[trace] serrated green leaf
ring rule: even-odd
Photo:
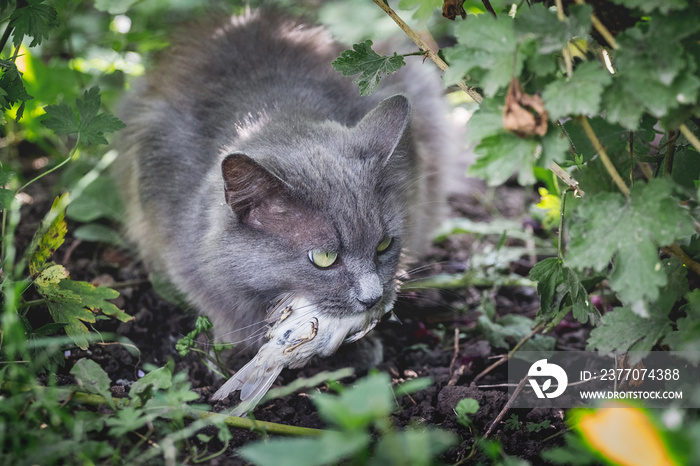
[[[0,108],[8,110],[15,104],[19,102],[25,102],[34,98],[27,93],[22,76],[14,62],[10,60],[0,60]]]
[[[101,395],[113,409],[115,406],[110,389],[111,381],[107,373],[103,370],[101,366],[94,361],[86,358],[82,358],[76,362],[70,372],[76,379],[81,388],[91,393]]]
[[[132,406],[128,406],[118,410],[115,417],[108,417],[105,422],[109,429],[109,435],[115,438],[121,437],[129,433],[137,430],[144,426],[155,418],[155,415],[146,415],[145,410]]]
[[[114,132],[125,127],[124,123],[109,113],[98,114],[101,104],[101,97],[99,93],[99,88],[95,86],[85,91],[82,99],[76,99],[77,116],[71,107],[64,103],[45,107],[47,118],[42,120],[42,124],[53,130],[58,134],[67,134],[78,133],[81,140],[87,144],[108,144],[104,134]]]
[[[573,5],[569,7],[569,14],[563,22],[559,20],[555,11],[550,10],[542,4],[534,4],[529,8],[523,9],[517,16],[514,22],[516,31],[521,39],[534,39],[537,44],[537,50],[539,54],[550,54],[561,51],[571,39],[586,37],[591,27],[591,15],[594,9],[589,5]]]
[[[512,77],[520,74],[526,57],[522,50],[518,46],[518,39],[511,19],[495,20],[491,15],[482,15],[460,23],[455,28],[455,35],[459,43],[457,47],[445,51],[451,67],[455,66],[459,73],[451,71],[449,81],[458,79],[458,73],[466,74],[475,69],[483,69],[483,74],[477,82],[483,89],[486,96],[493,96],[499,89],[507,87]]]
[[[436,464],[436,457],[457,443],[457,437],[453,432],[431,428],[415,428],[384,435],[377,445],[373,456],[367,464],[371,466],[398,465],[426,466]]]
[[[60,26],[57,12],[54,8],[43,4],[43,0],[27,0],[25,6],[16,8],[10,17],[10,21],[9,25],[13,28],[13,42],[16,47],[21,43],[24,36],[32,37],[31,47],[41,44],[43,40],[48,38],[50,29]]]
[[[624,303],[632,304],[641,300],[654,301],[658,298],[660,288],[666,285],[667,280],[657,253],[657,247],[669,245],[677,240],[694,234],[693,222],[687,213],[672,196],[673,185],[665,179],[653,179],[646,185],[638,183],[632,188],[629,200],[616,193],[601,193],[590,197],[576,210],[580,220],[571,224],[568,262],[571,267],[578,268],[592,267],[595,271],[603,271],[614,257],[614,268],[609,283]]]
[[[582,115],[593,116],[598,112],[603,92],[606,86],[612,82],[612,76],[596,62],[585,62],[578,66],[569,79],[558,80],[551,83],[544,89],[542,96],[546,108],[552,119],[558,119],[574,115]]]
[[[64,219],[65,212],[62,208],[59,212],[59,204],[69,193],[65,193],[55,198],[50,213],[46,216],[54,219],[48,227],[43,224],[36,232],[33,241],[36,245],[34,252],[29,262],[29,268],[32,276],[36,276],[45,265],[48,260],[54,253],[64,242],[67,231],[67,225]]]
[[[636,95],[629,93],[628,87],[624,85],[622,80],[616,78],[611,86],[606,89],[603,95],[603,106],[606,111],[607,120],[613,123],[617,123],[631,131],[635,131],[639,126],[642,117],[644,113],[644,107],[638,100]]]
[[[328,422],[340,427],[345,430],[356,430],[365,428],[375,420],[389,415],[394,410],[395,405],[389,377],[384,373],[368,376],[361,380],[353,387],[336,396],[325,394],[316,394],[312,399],[318,410],[320,416]]]
[[[417,9],[412,16],[414,19],[423,20],[430,18],[435,10],[442,7],[443,3],[443,0],[401,0],[398,5],[401,10],[410,10]]]
[[[68,272],[62,265],[54,265],[44,268],[35,279],[37,290],[45,299],[51,315],[55,322],[67,324],[65,328],[67,335],[82,349],[87,349],[89,331],[83,322],[92,323],[96,321],[96,314],[100,313],[117,319],[123,322],[131,321],[133,318],[106,300],[115,298],[120,295],[117,291],[104,287],[98,287],[86,282],[68,280]]]
[[[376,89],[382,76],[390,74],[396,71],[405,65],[403,57],[395,54],[391,57],[379,55],[371,49],[372,41],[367,39],[364,43],[353,44],[353,50],[345,50],[332,64],[335,70],[346,76],[360,75],[354,82],[359,85],[360,94],[364,96],[369,95]]]
[[[468,174],[485,179],[490,186],[501,185],[514,173],[518,173],[518,182],[522,185],[529,185],[535,182],[533,171],[534,156],[537,145],[536,140],[523,139],[508,133],[485,137],[474,150],[476,154],[481,156],[476,161],[468,170]]]
[[[150,387],[156,390],[165,390],[169,388],[173,385],[173,376],[171,368],[166,365],[150,372],[143,377],[132,384],[130,388],[129,395],[131,399],[136,399]]]
[[[587,344],[587,349],[596,349],[600,351],[632,351],[649,352],[657,342],[671,332],[671,323],[668,318],[662,315],[653,314],[649,317],[642,317],[628,308],[617,308],[603,316],[601,325],[591,331]]]
[[[677,10],[687,8],[688,4],[687,0],[612,0],[613,3],[624,6],[631,9],[640,9],[646,13],[649,13],[657,9],[663,13],[667,13],[672,10]]]
[[[327,431],[316,438],[278,439],[246,445],[236,452],[247,461],[257,466],[280,466],[280,459],[284,458],[285,466],[320,466],[330,464],[341,464],[342,460],[367,448],[371,437],[365,432],[337,432]]]
[[[700,364],[700,290],[697,289],[686,295],[687,304],[682,309],[685,313],[685,317],[679,318],[676,323],[676,330],[667,334],[664,340],[664,344],[668,345],[671,351],[681,351],[685,352],[683,357],[693,363]]]

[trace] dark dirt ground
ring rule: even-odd
[[[378,366],[396,381],[419,377],[432,377],[434,384],[415,395],[399,397],[400,407],[391,419],[397,427],[420,424],[451,430],[460,436],[461,443],[444,454],[443,461],[452,464],[461,460],[473,444],[475,431],[483,435],[495,420],[507,401],[507,389],[503,387],[478,388],[507,383],[507,365],[501,365],[473,384],[474,377],[489,366],[505,350],[495,350],[475,332],[477,313],[475,309],[481,301],[483,289],[468,288],[457,291],[413,291],[401,297],[394,310],[403,323],[382,322],[375,332],[383,343],[384,361]],[[141,265],[129,251],[74,239],[69,233],[77,226],[69,221],[67,240],[54,256],[55,261],[66,266],[74,279],[116,286],[122,295],[114,302],[135,318],[132,322],[102,321],[95,327],[101,332],[114,332],[131,340],[141,352],[135,357],[122,344],[92,344],[87,351],[71,350],[61,371],[68,381],[72,363],[84,357],[92,358],[107,371],[113,384],[114,396],[124,395],[147,363],[161,366],[171,359],[175,361],[176,371],[186,371],[193,388],[201,395],[199,402],[208,403],[208,398],[224,381],[214,376],[193,354],[182,359],[175,350],[175,342],[194,328],[195,316],[177,309],[154,292]],[[493,428],[490,438],[499,440],[506,454],[530,460],[534,464],[544,464],[538,453],[561,444],[561,431],[566,428],[561,409],[510,410]],[[493,204],[487,208],[482,205],[484,188],[477,182],[468,182],[469,190],[450,197],[453,215],[484,221],[491,219],[494,208],[508,218],[531,222],[526,212],[532,196],[518,187],[501,187],[492,193]],[[325,428],[306,393],[296,393],[261,405],[254,410],[255,419],[315,428]],[[422,275],[440,272],[459,272],[467,267],[473,237],[462,234],[433,247],[423,264],[431,264]],[[48,177],[28,190],[34,201],[25,207],[18,233],[20,251],[28,244],[42,217],[49,210],[53,195],[50,188],[56,180]],[[534,288],[504,288],[490,292],[498,314],[520,313],[533,318],[538,308],[538,300]],[[333,370],[344,367],[341,356],[318,361],[300,370],[285,370],[274,385],[287,384],[298,376],[310,376],[322,370]],[[564,323],[553,331],[559,342],[568,349],[583,349],[587,330],[576,323]],[[458,424],[454,410],[457,402],[466,397],[476,398],[480,405],[472,431]],[[234,464],[242,461],[235,458],[235,448],[261,437],[253,432],[236,430],[228,452],[207,464]],[[529,432],[524,427],[517,431],[505,429],[503,422],[514,412],[522,422],[550,420],[552,426],[537,432]],[[531,265],[525,260],[511,265],[512,270],[526,277]],[[37,307],[30,310],[28,317],[33,320],[48,313]],[[247,360],[240,356],[231,367],[241,367]],[[455,349],[455,328],[463,335]],[[219,403],[214,410],[226,409],[227,403]],[[351,385],[353,377],[342,381]],[[465,464],[476,464],[474,458]],[[365,375],[360,370],[355,377]]]

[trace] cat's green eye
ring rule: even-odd
[[[308,254],[309,260],[315,265],[320,268],[327,268],[335,264],[338,258],[338,253],[333,251],[315,250],[311,250]]]
[[[378,253],[382,253],[386,251],[391,245],[393,241],[392,237],[388,237],[386,238],[380,242],[376,249]]]

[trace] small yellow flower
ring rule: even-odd
[[[535,206],[541,209],[545,210],[545,217],[542,225],[546,228],[558,227],[561,209],[561,200],[557,195],[549,193],[547,189],[541,187],[538,189],[541,199]]]

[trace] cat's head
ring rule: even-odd
[[[395,276],[399,264],[407,205],[415,175],[415,161],[408,131],[411,110],[407,99],[399,95],[383,101],[352,127],[330,122],[271,129],[243,144],[244,150],[228,155],[222,164],[226,201],[235,215],[237,234],[243,244],[239,244],[251,276],[242,278],[252,290],[263,296],[279,293],[298,293],[327,312],[344,314],[362,312],[382,306],[388,311],[396,298]]]

